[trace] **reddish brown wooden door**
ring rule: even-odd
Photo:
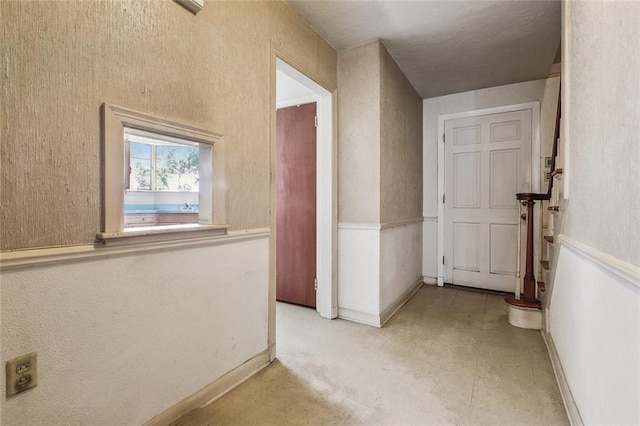
[[[316,268],[316,130],[315,125],[316,103],[279,109],[277,113],[276,168],[277,203],[276,208],[276,296],[277,300],[313,307],[316,307],[316,293],[314,287]]]

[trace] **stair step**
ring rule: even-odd
[[[543,293],[546,291],[546,287],[545,282],[541,281],[539,281],[537,282],[539,291]]]
[[[559,206],[550,206],[549,205],[548,210],[553,212],[557,212],[561,209],[560,208]]]
[[[559,168],[551,172],[551,177],[552,177],[564,174],[563,173],[563,169],[561,168]]]
[[[552,244],[554,243],[554,236],[543,236],[543,239],[549,243]]]
[[[550,265],[548,260],[541,260],[540,263],[545,270],[549,270],[550,269]]]

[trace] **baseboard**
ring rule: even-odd
[[[403,293],[400,297],[382,312],[380,316],[380,321],[381,327],[405,304],[410,300],[412,296],[416,293],[423,284],[423,280],[421,276],[417,281],[413,283],[409,289]]]
[[[333,319],[338,318],[339,314],[339,310],[338,306],[332,306],[331,313],[331,319]]]
[[[380,314],[368,313],[346,308],[338,308],[338,317],[342,319],[351,321],[375,327],[380,328],[416,293],[423,284],[422,276],[416,282],[412,284],[410,288]]]
[[[338,307],[338,318],[347,320],[363,324],[380,328],[381,327],[380,320],[380,316],[375,314],[363,312],[351,309]]]
[[[268,365],[269,365],[270,351],[268,348],[227,373],[215,381],[161,413],[145,423],[145,426],[153,426],[168,425],[193,410],[208,404],[221,397],[242,383]]]
[[[437,278],[435,277],[423,276],[422,279],[423,283],[427,285],[437,285]]]
[[[543,331],[541,334],[548,350],[554,372],[569,421],[572,426],[582,426],[584,424],[568,384],[554,343],[551,334]]]
[[[268,351],[269,353],[269,361],[270,363],[276,360],[276,345],[275,343],[271,345]]]

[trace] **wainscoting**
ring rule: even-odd
[[[268,351],[269,229],[234,231],[229,236],[120,247],[96,247],[92,245],[2,253],[2,360],[33,351],[38,351],[40,379],[37,387],[18,396],[0,400],[4,424],[49,424],[53,418],[57,423],[92,424],[98,419],[114,424],[141,424],[191,396],[252,359],[251,371],[268,362],[268,356],[259,356]]]
[[[409,299],[422,283],[422,218],[386,224],[365,224],[343,223],[338,225],[338,293],[339,317],[377,327],[381,327],[387,319]]]
[[[640,362],[640,268],[622,261],[561,234],[557,239],[560,243],[560,250],[549,311],[549,333],[545,335],[568,413],[573,424],[636,424],[640,424]]]

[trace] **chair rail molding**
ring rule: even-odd
[[[194,15],[201,11],[204,5],[204,0],[173,0],[175,1],[179,4],[183,6],[194,14]]]
[[[172,250],[202,246],[236,243],[242,241],[254,239],[270,238],[270,228],[257,228],[253,229],[231,231],[226,235],[187,238],[176,240],[166,240],[155,242],[126,245],[106,246],[99,244],[87,244],[70,246],[8,251],[0,253],[0,271],[4,272],[14,270],[44,266],[54,264],[84,261],[107,256],[124,256],[136,253],[143,253]]]
[[[557,241],[563,246],[585,259],[607,271],[615,275],[633,285],[640,288],[640,268],[601,251],[569,237],[563,234],[557,236]]]

